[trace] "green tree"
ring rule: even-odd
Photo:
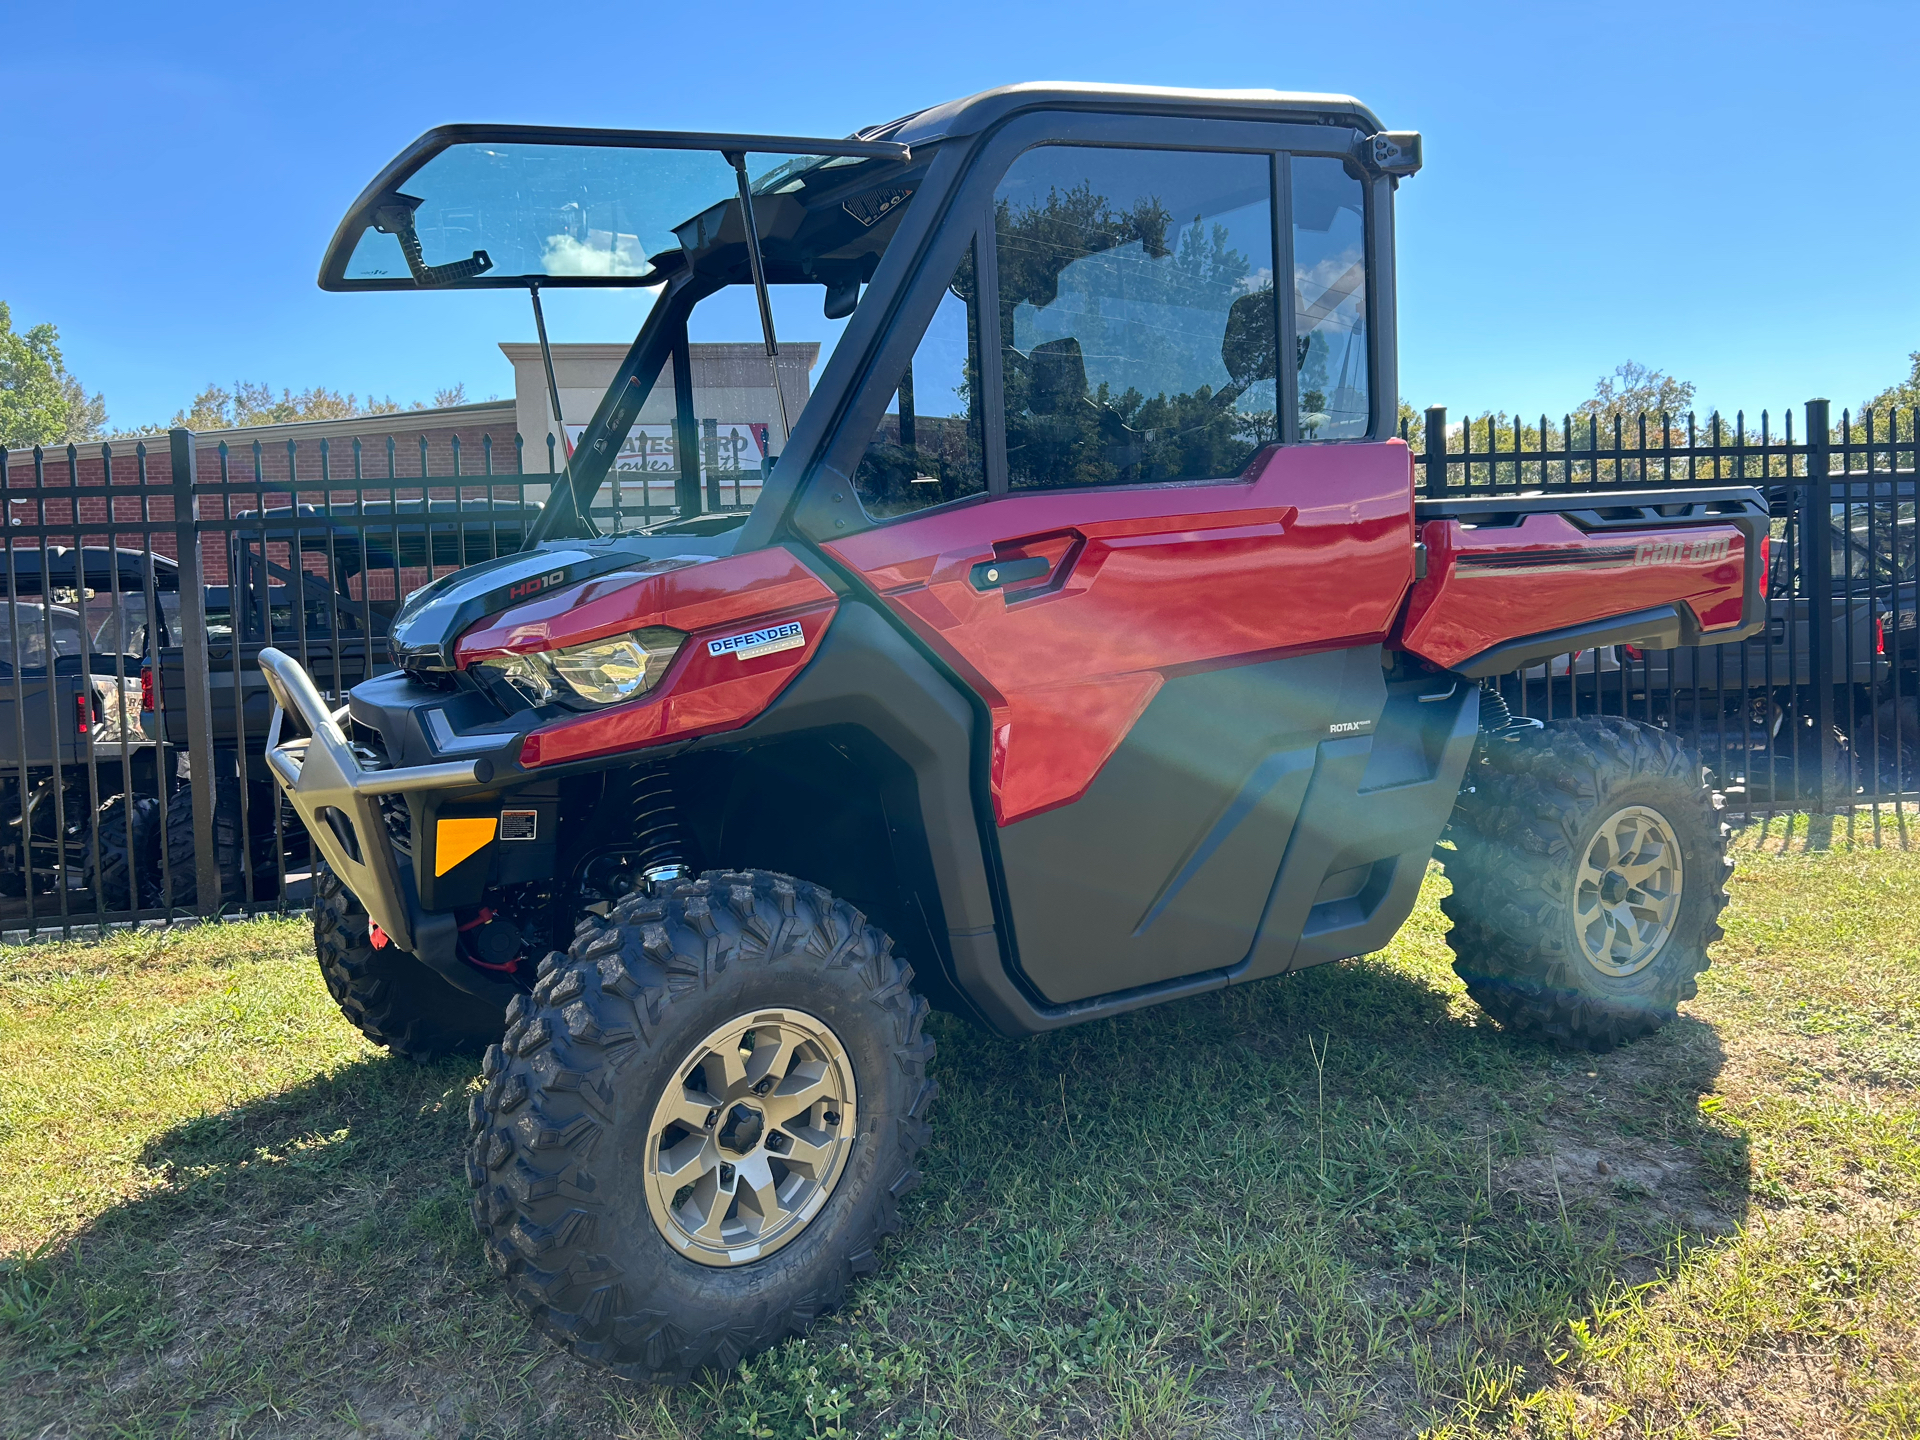
[[[213,383],[195,396],[189,408],[177,412],[170,424],[202,431],[304,421],[346,419],[360,416],[396,413],[401,407],[390,398],[376,399],[369,395],[364,402],[354,393],[342,393],[319,385],[297,393],[284,386],[277,398],[268,384],[238,381],[231,392]]]
[[[203,431],[305,421],[332,420],[400,413],[403,407],[390,397],[365,397],[317,386],[296,393],[284,386],[276,398],[270,385],[238,380],[231,391],[212,383],[195,396],[189,407],[176,412],[169,425]],[[464,382],[436,390],[431,404],[435,408],[467,403]],[[406,409],[419,410],[428,408],[425,402],[415,401]]]
[[[1648,415],[1650,428],[1662,414],[1678,419],[1693,410],[1696,389],[1693,383],[1680,380],[1662,371],[1628,360],[1597,380],[1594,395],[1579,405],[1574,414],[1601,421],[1605,431],[1617,417],[1625,424],[1633,424],[1641,414]]]
[[[20,333],[13,330],[9,305],[0,301],[0,448],[22,448],[98,438],[106,431],[105,397],[98,393],[89,396],[80,381],[66,370],[55,325],[44,322]]]
[[[1860,412],[1876,412],[1883,413],[1895,410],[1910,411],[1920,406],[1920,350],[1909,354],[1911,370],[1905,380],[1888,387],[1862,403]]]

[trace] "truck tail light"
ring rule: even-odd
[[[1762,535],[1760,542],[1760,557],[1759,594],[1762,599],[1768,598],[1769,589],[1771,539],[1770,535]]]
[[[1622,647],[1629,660],[1636,662],[1643,660],[1644,654],[1640,647],[1631,644],[1627,644]]]
[[[75,695],[76,713],[76,735],[83,737],[90,735],[93,718],[91,694],[85,690]]]
[[[140,675],[141,695],[141,710],[150,712],[157,710],[155,678],[152,665],[149,663],[142,666]]]
[[[1886,654],[1885,622],[1884,616],[1876,614],[1874,621],[1875,655],[1883,658]]]

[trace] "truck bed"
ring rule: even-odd
[[[1418,501],[1415,506],[1416,532],[1425,550],[1425,573],[1415,581],[1398,634],[1399,647],[1444,668],[1475,678],[1508,672],[1554,655],[1600,645],[1629,644],[1651,649],[1742,641],[1765,625],[1765,548],[1769,512],[1761,492],[1745,486],[1679,490],[1632,490]]]
[[[254,778],[267,779],[262,754],[274,704],[257,659],[267,642],[239,642],[236,673],[235,641],[223,638],[209,641],[210,734],[216,749],[244,745]],[[384,634],[371,640],[356,635],[340,639],[274,640],[276,646],[301,658],[323,693],[341,695],[373,674],[390,668]],[[184,752],[189,740],[184,649],[176,646],[161,650],[156,675],[161,720],[168,743]]]

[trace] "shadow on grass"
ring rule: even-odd
[[[937,1016],[939,1100],[924,1176],[882,1270],[815,1334],[710,1389],[657,1402],[672,1424],[721,1433],[748,1414],[766,1435],[809,1434],[826,1386],[857,1424],[931,1434],[994,1430],[1025,1414],[1171,1433],[1194,1416],[1257,1432],[1266,1420],[1395,1427],[1486,1393],[1490,1375],[1512,1390],[1570,1321],[1614,1287],[1659,1279],[1687,1247],[1741,1219],[1746,1205],[1744,1148],[1698,1105],[1721,1065],[1712,1029],[1691,1019],[1611,1056],[1566,1055],[1512,1040],[1400,966],[1369,960],[1305,973],[1020,1042]],[[0,1267],[0,1433],[58,1422],[138,1434],[292,1430],[320,1416],[375,1433],[556,1434],[603,1432],[651,1398],[562,1357],[531,1333],[490,1277],[466,1219],[461,1157],[471,1066],[365,1058],[260,1102],[176,1125],[144,1153],[157,1185],[41,1255]]]
[[[277,1413],[332,1413],[351,1389],[382,1389],[381,1375],[404,1368],[408,1337],[436,1344],[450,1328],[493,1337],[523,1329],[487,1296],[486,1270],[467,1221],[460,1152],[472,1062],[419,1066],[382,1056],[356,1060],[263,1100],[187,1120],[151,1141],[140,1156],[153,1185],[142,1197],[109,1209],[65,1242],[0,1266],[0,1433],[16,1433],[8,1419],[72,1422],[76,1434],[116,1426],[126,1434],[193,1432],[258,1423]],[[505,1349],[525,1342],[509,1333]]]
[[[1231,1410],[1276,1383],[1308,1427],[1371,1415],[1395,1434],[1415,1415],[1517,1390],[1570,1323],[1618,1287],[1659,1280],[1693,1246],[1738,1224],[1748,1205],[1746,1141],[1699,1108],[1724,1058],[1712,1027],[1684,1017],[1662,1034],[1607,1056],[1568,1054],[1508,1037],[1445,989],[1393,964],[1371,959],[1307,972],[1031,1040],[1010,1043],[947,1020],[939,1024],[941,1100],[922,1223],[874,1290],[894,1329],[979,1347],[972,1363],[1024,1375],[1044,1352],[1071,1356],[1105,1309],[1129,1318],[1137,1365],[1149,1355],[1207,1377],[1200,1387]],[[940,1294],[934,1306],[905,1301],[908,1292]]]

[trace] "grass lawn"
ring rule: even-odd
[[[1665,1034],[1599,1058],[1516,1044],[1479,1016],[1449,971],[1435,875],[1409,928],[1381,955],[1025,1042],[1005,1042],[936,1016],[940,1094],[925,1175],[881,1269],[808,1338],[691,1390],[651,1392],[585,1369],[528,1331],[486,1269],[468,1224],[460,1155],[472,1066],[415,1067],[367,1047],[329,1006],[300,922],[259,922],[74,946],[0,950],[0,1437],[235,1435],[799,1437],[921,1435],[1913,1436],[1920,1421],[1920,854],[1799,832],[1743,835],[1728,932],[1697,999]]]

